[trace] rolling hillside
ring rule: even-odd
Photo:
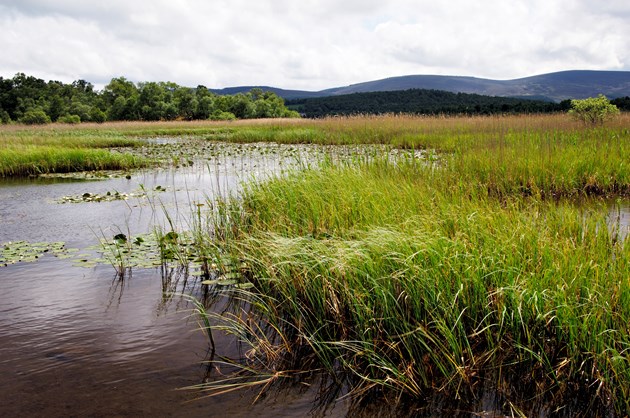
[[[552,73],[511,80],[495,80],[471,77],[428,75],[412,75],[388,78],[318,91],[287,90],[262,86],[263,90],[269,90],[288,100],[302,98],[324,97],[357,93],[419,89],[439,90],[457,93],[467,93],[494,96],[526,98],[559,102],[566,99],[585,98],[603,94],[610,98],[630,96],[630,71],[596,71],[576,70]],[[231,94],[248,91],[255,86],[235,87],[212,91],[219,94]]]

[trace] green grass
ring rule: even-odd
[[[373,119],[329,120],[313,124],[348,143],[358,142],[367,131],[366,142],[406,141],[404,146],[442,150],[436,161],[418,159],[361,161],[332,164],[249,185],[239,198],[221,203],[206,231],[221,250],[245,265],[244,279],[255,284],[255,290],[237,292],[237,298],[248,301],[248,310],[213,316],[218,328],[238,335],[255,355],[238,360],[249,370],[284,378],[292,370],[327,370],[331,376],[344,377],[356,396],[377,388],[391,395],[422,399],[427,393],[442,392],[448,398],[476,396],[490,381],[507,405],[525,412],[535,404],[554,410],[570,404],[578,398],[589,402],[567,413],[597,414],[610,409],[623,416],[630,412],[630,280],[630,239],[607,228],[608,197],[624,199],[630,192],[629,133],[623,124],[601,128],[585,128],[551,117],[479,119]]]
[[[111,152],[109,148],[138,145],[138,140],[128,138],[114,132],[85,129],[81,130],[61,127],[57,129],[47,128],[35,128],[3,127],[0,131],[0,177],[34,175],[48,173],[102,170],[119,169],[128,169],[140,166],[144,163],[141,159],[129,154],[115,153]]]

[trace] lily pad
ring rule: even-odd
[[[104,192],[103,194],[86,192],[82,194],[64,196],[56,200],[59,203],[75,203],[98,202],[107,202],[119,200],[126,200],[130,198],[144,198],[149,197],[149,193],[142,187],[128,193],[124,193],[116,190]],[[158,186],[151,191],[151,193],[159,193],[167,191],[167,188],[162,186]]]
[[[61,242],[38,242],[32,243],[25,241],[17,241],[13,242],[5,242],[0,245],[0,266],[5,267],[9,265],[19,263],[34,262],[47,254],[55,256],[59,258],[71,258],[70,252],[76,249],[65,249],[65,244]]]
[[[236,287],[243,290],[250,289],[254,287],[254,284],[250,282],[246,282],[242,283],[239,283],[234,286]]]

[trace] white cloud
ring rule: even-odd
[[[261,84],[314,90],[386,77],[409,74],[453,74],[506,79],[565,69],[630,69],[630,46],[624,41],[630,37],[630,5],[625,1],[598,2],[591,0],[505,0],[436,2],[432,0],[395,0],[387,2],[376,0],[276,0],[212,0],[150,0],[89,2],[76,0],[0,0],[0,28],[3,50],[0,60],[0,76],[9,77],[19,71],[46,79],[58,79],[67,82],[82,78],[101,86],[113,77],[123,75],[134,81],[173,81],[183,85],[221,87],[233,85]]]

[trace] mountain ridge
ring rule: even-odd
[[[283,89],[269,86],[241,86],[210,90],[218,94],[230,94],[243,93],[255,88],[271,91],[287,100],[332,96],[356,93],[418,89],[440,90],[456,93],[466,93],[493,96],[541,99],[557,102],[567,99],[580,99],[603,94],[611,99],[621,97],[630,96],[630,71],[568,70],[508,80],[497,80],[467,76],[421,75],[408,75],[386,78],[316,91]]]

